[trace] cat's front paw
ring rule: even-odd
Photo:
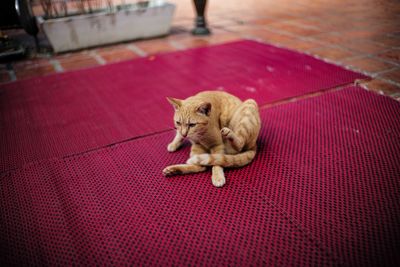
[[[228,138],[231,132],[231,129],[230,129],[226,127],[225,127],[221,129],[221,134],[224,139]]]
[[[175,152],[180,146],[180,144],[172,143],[171,143],[167,146],[167,150],[170,152]]]
[[[182,174],[182,171],[178,168],[174,166],[169,166],[167,167],[162,171],[164,176],[171,176],[175,175]]]
[[[225,127],[221,129],[221,135],[224,140],[228,140],[232,142],[234,140],[234,136],[235,136],[233,131],[230,129],[226,127]]]
[[[212,169],[212,177],[211,175],[212,180],[212,184],[216,187],[222,187],[225,183],[226,181],[224,173],[223,168],[219,166],[213,166]]]
[[[213,175],[212,178],[212,184],[216,187],[222,187],[224,184],[225,186],[226,180],[223,174],[221,175]]]

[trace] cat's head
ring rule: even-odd
[[[200,140],[203,135],[207,132],[210,121],[211,110],[212,108],[211,103],[207,102],[192,100],[182,100],[174,98],[167,97],[167,99],[175,109],[174,120],[175,127],[180,133],[183,137],[187,137],[193,141]]]

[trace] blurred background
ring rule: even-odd
[[[263,1],[259,0],[201,1],[186,0],[154,1],[110,0],[2,0],[0,6],[0,34],[1,38],[0,55],[0,84],[37,76],[97,66],[161,53],[217,44],[243,39],[253,39],[296,50],[371,76],[372,80],[361,84],[367,88],[400,100],[400,1],[375,1],[371,0],[349,1],[308,0],[296,1]],[[83,21],[81,16],[88,17],[89,21]],[[61,20],[61,27],[57,24]],[[84,32],[83,37],[79,31]],[[103,22],[101,16],[105,17]]]

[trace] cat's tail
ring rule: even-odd
[[[256,152],[255,150],[249,150],[235,155],[217,154],[201,154],[192,156],[187,162],[187,164],[191,164],[205,166],[211,166],[234,167],[241,167],[246,165],[250,163],[254,159]]]

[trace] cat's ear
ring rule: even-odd
[[[173,109],[177,110],[181,107],[182,103],[182,100],[176,99],[171,97],[167,97],[167,99],[171,105],[175,108]]]
[[[204,115],[209,116],[211,111],[211,103],[206,102],[202,104],[197,108],[197,112]]]

